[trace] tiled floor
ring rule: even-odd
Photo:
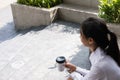
[[[85,68],[89,68],[89,62],[87,58],[88,56],[88,49],[84,47],[80,41],[79,36],[79,24],[72,23],[68,22],[61,21],[57,21],[54,23],[48,26],[41,26],[36,28],[32,28],[28,30],[18,31],[15,30],[13,22],[11,10],[10,6],[7,6],[1,9],[0,10],[0,21],[1,19],[0,28],[0,80],[65,80],[67,75],[66,71],[62,72],[59,72],[55,66],[55,61],[56,57],[61,56],[61,55],[66,57],[68,59],[73,63],[77,65]]]

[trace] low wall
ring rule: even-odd
[[[51,22],[52,24],[52,22],[55,18],[56,17],[57,9],[53,8],[48,9],[44,8],[35,7],[23,5],[15,3],[11,4],[11,5],[13,16],[15,27],[17,29],[24,29],[36,26],[45,25],[49,25]]]
[[[98,10],[98,6],[99,2],[98,0],[64,0],[64,3],[72,4],[76,4],[82,6],[90,7],[93,8],[97,8]]]
[[[108,23],[108,28],[113,32],[119,37],[120,37],[120,24],[110,23]]]

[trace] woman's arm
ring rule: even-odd
[[[77,72],[75,72],[75,71],[70,74],[70,77],[74,80],[101,80],[105,79],[105,74],[104,73],[99,67],[95,66],[91,68],[91,69],[86,75],[82,76]],[[80,71],[81,73],[81,68]],[[83,72],[84,72],[84,71],[83,70]],[[86,71],[85,70],[85,72],[86,72]]]
[[[77,72],[84,76],[88,73],[89,73],[89,70],[78,67],[76,67],[76,72]]]
[[[79,67],[77,67],[74,65],[68,62],[66,62],[65,65],[65,67],[69,68],[68,69],[69,74],[70,73],[75,72],[77,72],[84,76],[89,72],[89,70],[83,69]]]

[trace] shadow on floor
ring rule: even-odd
[[[17,30],[16,32],[14,25],[14,23],[12,22],[7,23],[0,28],[0,36],[1,34],[0,39],[0,43],[5,41],[8,40],[9,40],[16,37],[18,35],[22,36],[23,35],[24,35],[29,32],[33,32],[32,33],[34,32],[35,33],[42,30],[56,31],[59,32],[71,33],[72,34],[80,32],[79,31],[79,24],[74,23],[70,22],[62,21],[57,21],[48,26],[44,26],[34,27],[28,29],[22,30]]]
[[[16,30],[14,26],[14,23],[13,22],[9,22],[9,23],[4,24],[6,25],[1,26],[0,31],[0,43],[5,41],[8,40],[15,38],[18,34],[20,36],[24,35],[29,32],[32,31],[36,32],[44,29],[46,27],[44,26],[36,27],[23,30]]]
[[[6,24],[2,26],[1,25],[0,32],[0,42],[2,42],[13,38],[17,35],[16,31],[15,31],[13,26],[14,26],[13,22],[10,22]]]
[[[79,51],[75,53],[77,54],[75,55],[73,55],[73,57],[71,61],[69,61],[77,66],[82,67],[80,68],[90,69],[91,63],[90,65],[89,56],[89,49],[86,47],[82,45],[77,47],[79,48]]]

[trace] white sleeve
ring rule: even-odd
[[[71,76],[73,80],[81,80],[83,76],[79,73],[77,72],[73,72],[70,74],[70,78]]]
[[[91,70],[84,76],[80,75],[79,77],[78,73],[76,76],[76,73],[71,73],[71,78],[72,76],[73,80],[103,80],[104,76],[104,73],[102,72],[103,71],[98,68],[98,67],[95,67],[91,68]]]
[[[101,70],[98,66],[93,66],[88,74],[84,76],[81,80],[103,80],[103,79],[105,75],[103,71],[102,72],[102,68]]]
[[[81,67],[77,67],[76,69],[76,73],[77,72],[84,76],[89,72],[89,70],[80,68]]]

